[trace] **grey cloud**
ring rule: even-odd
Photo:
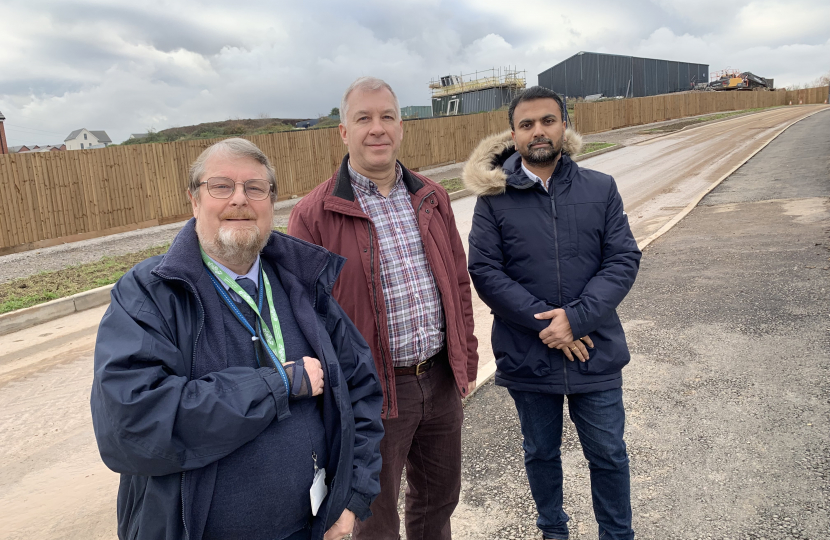
[[[241,46],[244,42],[241,36],[213,27],[204,26],[196,18],[184,13],[169,10],[170,6],[161,6],[157,9],[140,9],[135,6],[146,6],[146,4],[98,4],[87,7],[74,3],[58,3],[50,7],[50,14],[57,27],[74,27],[89,28],[92,22],[116,28],[123,39],[131,42],[149,45],[163,52],[170,52],[183,49],[206,55],[217,54],[224,46]],[[200,12],[200,4],[193,4],[190,11],[193,15]]]
[[[479,6],[478,0],[343,2],[339,0],[323,0],[312,4],[258,0],[238,5],[187,0],[173,4],[60,4],[16,5],[17,13],[49,11],[54,27],[40,35],[15,35],[30,44],[27,56],[0,59],[4,74],[0,83],[0,108],[14,126],[44,126],[48,131],[68,132],[79,127],[107,130],[115,142],[123,140],[132,132],[239,117],[254,117],[263,112],[279,117],[311,117],[337,106],[343,89],[356,77],[369,74],[385,78],[396,90],[403,105],[429,105],[428,81],[433,77],[509,64],[528,70],[528,84],[536,84],[536,74],[580,50],[646,55],[709,63],[713,69],[739,64],[781,81],[808,82],[830,66],[816,67],[830,51],[827,31],[792,32],[798,37],[785,44],[755,36],[751,43],[742,43],[728,31],[737,10],[731,3],[705,16],[691,16],[680,0],[615,2],[591,0],[538,17],[534,11],[540,3],[515,1],[506,14]],[[590,14],[613,15],[595,18],[607,26],[598,32]],[[719,0],[700,0],[717,8]],[[109,33],[97,41],[96,32]],[[814,45],[789,48],[797,43]],[[14,32],[14,20],[6,27]]]

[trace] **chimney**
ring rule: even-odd
[[[6,117],[0,111],[0,154],[8,154],[9,152],[3,123]]]

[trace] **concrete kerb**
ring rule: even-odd
[[[767,146],[774,140],[788,129],[797,123],[816,114],[830,110],[827,108],[823,108],[808,114],[790,123],[762,144],[759,148],[746,158],[713,183],[702,192],[690,203],[673,218],[654,233],[638,243],[641,250],[646,248],[650,244],[670,230],[693,210],[700,202],[704,197]]]
[[[112,284],[101,287],[27,308],[22,309],[0,315],[0,336],[5,335],[82,311],[109,303]]]
[[[651,142],[657,139],[683,132],[683,133],[700,128],[707,127],[713,124],[724,122],[743,117],[767,112],[772,109],[778,109],[798,107],[798,105],[793,106],[789,105],[783,105],[763,109],[758,111],[746,112],[719,119],[706,121],[693,125],[689,125],[675,131],[670,131],[656,134],[652,137],[639,141],[634,144],[639,144],[647,142]],[[667,123],[683,121],[684,118],[668,121]],[[708,113],[704,115],[699,116],[708,116],[714,113]],[[638,128],[643,126],[634,126]]]
[[[626,146],[622,144],[618,143],[612,146],[591,152],[579,155],[571,159],[575,162],[577,162],[607,153],[618,150]]]

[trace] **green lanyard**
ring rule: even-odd
[[[256,304],[246,291],[227,275],[204,251],[200,245],[200,250],[203,262],[220,281],[232,290],[245,301],[258,317],[264,338],[267,345],[276,356],[281,364],[286,364],[285,347],[280,325],[273,302],[272,291],[269,279],[263,270],[261,261],[260,266],[260,274],[262,278],[268,303],[270,316],[273,328],[273,335],[264,320]]]

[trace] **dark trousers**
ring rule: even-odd
[[[629,460],[623,438],[625,417],[621,388],[603,391],[568,395],[569,414],[575,425],[589,468],[594,513],[599,527],[599,537],[604,540],[632,540],[634,536],[631,523]],[[563,510],[563,478],[560,445],[562,440],[564,395],[509,390],[516,404],[524,439],[525,465],[531,490],[539,514],[537,525],[546,538],[568,540],[567,514]]]
[[[380,478],[381,493],[371,505],[372,516],[365,521],[356,523],[353,535],[354,540],[399,540],[400,522],[397,507],[402,471],[405,463],[407,484],[405,508],[405,527],[407,540],[451,540],[450,518],[459,500],[461,481],[461,430],[463,411],[460,396],[447,360],[442,360],[425,373],[418,375],[395,376],[399,417],[382,421],[386,432],[381,443],[382,467]]]

